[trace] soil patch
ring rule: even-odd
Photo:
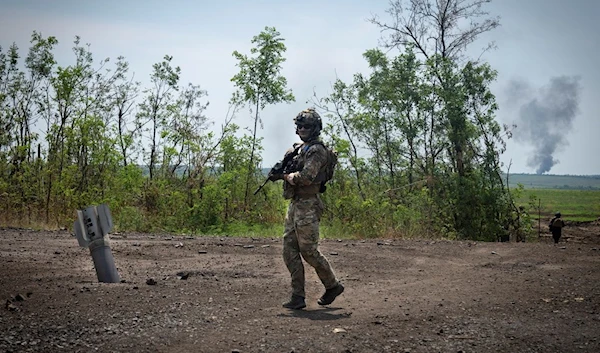
[[[554,245],[546,232],[537,243],[494,243],[418,240],[322,240],[321,248],[347,289],[331,306],[321,307],[315,303],[324,290],[312,268],[307,267],[307,309],[300,311],[289,311],[280,306],[289,296],[289,277],[281,256],[281,239],[194,237],[148,234],[111,234],[111,247],[122,283],[112,284],[98,283],[89,250],[79,247],[75,238],[67,231],[54,232],[11,229],[0,229],[0,297],[4,302],[0,317],[0,351],[13,352],[263,352],[600,352],[600,223],[574,223],[566,228],[560,244]]]

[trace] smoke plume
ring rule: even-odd
[[[516,140],[533,146],[534,150],[527,163],[529,167],[535,168],[538,175],[550,171],[553,166],[559,162],[554,156],[555,152],[562,147],[568,145],[567,137],[572,128],[574,119],[577,116],[581,89],[578,76],[561,76],[552,78],[549,84],[537,90],[532,89],[528,83],[523,81],[512,81],[509,85],[508,95],[510,100],[519,107],[517,118],[517,127],[514,134]]]

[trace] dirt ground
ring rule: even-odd
[[[122,283],[98,283],[89,250],[80,247],[70,231],[44,232],[21,229],[0,229],[0,298],[5,302],[0,310],[0,351],[13,352],[415,352],[600,352],[600,222],[569,224],[559,245],[552,244],[547,233],[539,241],[523,243],[494,243],[418,240],[322,240],[320,249],[329,259],[347,290],[332,304],[323,308],[315,303],[324,290],[313,270],[307,267],[307,309],[299,311],[286,310],[280,305],[289,296],[289,277],[281,256],[281,238],[186,237],[161,234],[111,234],[111,247]]]

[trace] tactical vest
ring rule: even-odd
[[[337,163],[337,153],[333,150],[324,145],[323,141],[312,141],[302,146],[298,151],[297,155],[292,159],[293,170],[288,171],[291,172],[302,171],[307,159],[308,150],[315,145],[320,145],[325,149],[327,158],[326,162],[321,167],[315,178],[310,185],[292,185],[286,182],[283,183],[284,188],[283,193],[284,198],[289,199],[295,196],[309,196],[325,192],[326,188],[325,184],[332,179],[335,167]]]

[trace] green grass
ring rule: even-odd
[[[600,218],[600,190],[577,190],[555,189],[525,189],[517,201],[519,205],[527,205],[531,196],[537,197],[530,207],[527,207],[528,211],[532,217],[537,219],[540,214],[542,219],[551,218],[555,212],[560,212],[565,220],[580,221],[591,221]]]

